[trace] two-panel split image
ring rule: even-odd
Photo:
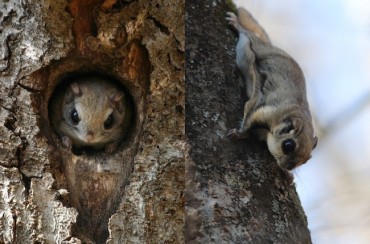
[[[319,195],[331,196],[333,191],[325,173],[326,161],[335,140],[330,129],[341,131],[340,123],[322,123],[321,116],[335,110],[318,103],[327,86],[319,74],[325,65],[319,51],[326,50],[324,46],[309,45],[310,24],[301,22],[296,10],[308,12],[300,17],[315,18],[307,4],[300,4],[285,0],[280,5],[269,0],[253,1],[205,0],[65,0],[23,1],[9,0],[0,2],[0,243],[270,243],[334,243],[335,232],[322,232],[325,228],[337,230],[329,224],[332,215],[312,211],[312,206],[321,205]],[[306,183],[306,191],[299,188]],[[318,223],[325,223],[320,230]]]

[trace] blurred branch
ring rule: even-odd
[[[324,138],[328,135],[332,134],[335,131],[339,129],[355,118],[360,112],[367,108],[367,106],[370,106],[370,91],[367,91],[364,95],[359,98],[349,106],[331,120],[326,126],[321,125],[317,120],[316,123],[320,137],[320,138]]]

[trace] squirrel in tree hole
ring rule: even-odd
[[[128,106],[124,92],[118,88],[115,84],[105,79],[96,77],[84,77],[75,80],[68,85],[65,89],[61,89],[55,92],[50,102],[49,113],[51,124],[57,134],[61,137],[62,143],[66,148],[72,149],[72,146],[78,149],[88,147],[99,150],[104,148],[106,153],[111,153],[116,150],[120,142],[126,135],[132,115],[131,107]]]
[[[314,134],[309,106],[307,101],[304,75],[299,66],[288,54],[276,47],[272,46],[266,33],[246,9],[238,8],[238,18],[233,12],[228,12],[226,19],[231,26],[239,33],[239,39],[236,48],[236,63],[246,83],[249,100],[245,103],[243,120],[240,130],[233,129],[228,132],[228,137],[233,140],[248,138],[251,134],[256,135],[259,139],[267,142],[268,149],[277,161],[278,165],[285,170],[291,170],[306,162],[310,159],[312,150],[316,147],[318,139]]]

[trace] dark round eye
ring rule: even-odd
[[[70,116],[70,117],[72,121],[74,124],[78,124],[80,120],[77,110],[75,108],[71,111]]]
[[[284,140],[282,144],[282,149],[285,155],[286,154],[293,152],[295,149],[296,145],[295,141],[291,139],[286,139],[288,140]]]
[[[105,129],[109,129],[112,128],[112,127],[114,123],[114,118],[113,114],[110,114],[107,119],[106,119],[104,123],[104,127]]]

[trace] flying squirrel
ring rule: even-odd
[[[107,153],[111,153],[116,150],[120,142],[126,136],[132,117],[131,107],[127,105],[127,100],[124,92],[118,88],[115,84],[103,78],[95,77],[76,78],[65,87],[60,90],[55,92],[50,102],[49,111],[49,117],[54,131],[60,136],[63,146],[70,149],[74,147],[78,149],[88,147],[98,150],[103,149]]]
[[[309,106],[307,101],[305,81],[303,73],[296,61],[285,52],[272,45],[266,33],[263,29],[246,9],[238,8],[238,18],[233,12],[228,12],[226,19],[231,26],[239,33],[239,39],[236,48],[236,63],[246,83],[249,100],[245,104],[243,121],[240,129],[231,129],[228,133],[228,137],[233,140],[244,139],[255,133],[259,139],[267,142],[268,148],[280,167],[286,170],[291,170],[306,162],[310,159],[312,150],[316,147],[318,139],[314,134]]]

